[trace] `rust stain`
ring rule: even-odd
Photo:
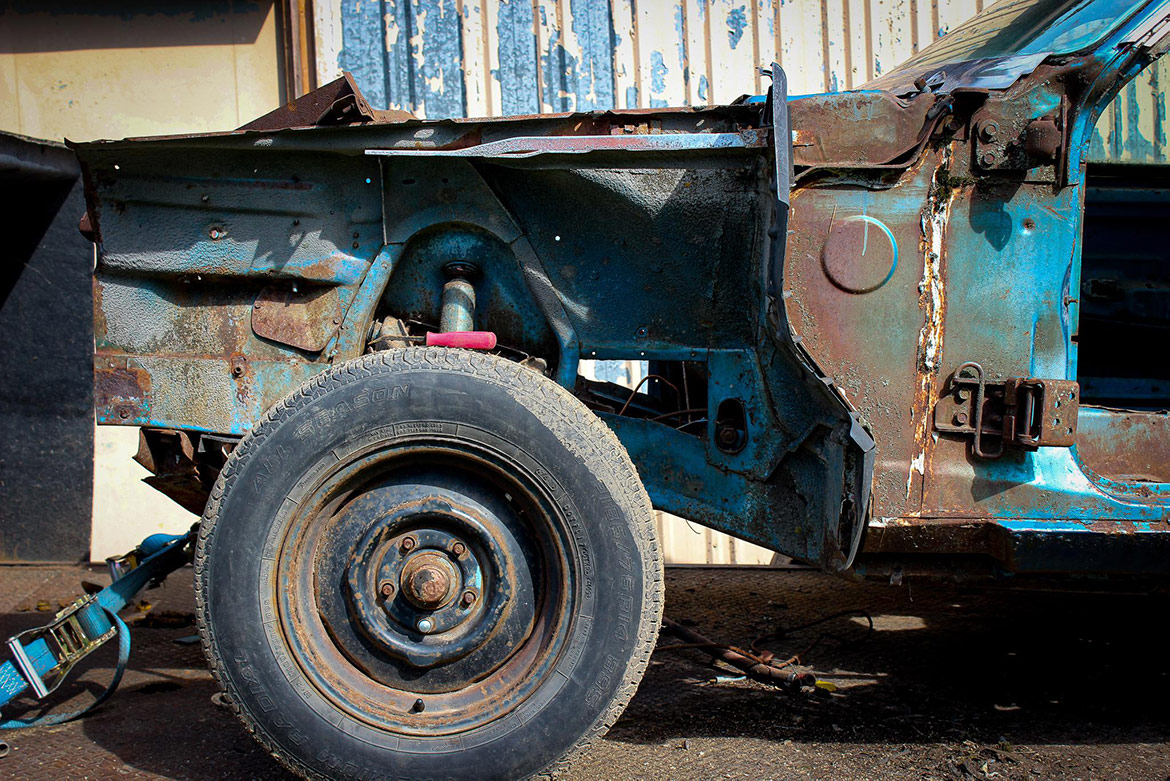
[[[919,451],[909,464],[906,485],[906,496],[909,500],[914,489],[915,473],[919,475],[918,485],[919,505],[925,481],[931,428],[931,407],[937,393],[941,356],[943,345],[946,304],[945,273],[945,237],[954,191],[943,184],[949,172],[950,150],[945,152],[935,173],[926,209],[921,215],[922,245],[924,260],[924,270],[919,289],[919,303],[924,315],[924,321],[918,340],[918,382],[911,414]]]

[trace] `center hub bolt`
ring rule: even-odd
[[[447,556],[439,551],[425,550],[410,558],[401,572],[400,584],[403,594],[413,605],[424,610],[438,610],[451,602],[459,588],[459,574]]]

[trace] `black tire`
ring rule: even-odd
[[[663,578],[649,500],[625,451],[613,433],[579,401],[546,377],[494,356],[447,349],[414,348],[369,354],[313,379],[272,409],[235,449],[218,479],[203,517],[195,560],[199,628],[211,667],[249,731],[290,770],[310,778],[518,778],[560,769],[606,732],[632,697],[649,659],[661,622]]]

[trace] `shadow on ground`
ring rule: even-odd
[[[764,645],[781,657],[798,652],[836,692],[794,696],[715,670],[697,650],[657,652],[636,698],[606,738],[569,774],[569,778],[936,778],[1113,777],[1166,779],[1170,770],[1166,708],[1170,680],[1161,661],[1166,598],[961,590],[951,588],[856,585],[808,571],[679,569],[668,571],[667,616],[691,623],[709,637],[743,647],[764,634],[782,632]],[[146,593],[154,614],[171,615],[170,625],[135,628],[131,667],[121,689],[103,709],[77,723],[6,734],[13,751],[0,762],[1,778],[125,777],[130,778],[283,778],[285,774],[248,735],[230,712],[212,702],[216,689],[197,645],[178,644],[195,631],[183,621],[193,610],[188,570],[162,589]],[[76,590],[80,570],[1,568],[0,636],[43,622],[46,614],[19,610],[45,600],[66,599]],[[107,682],[115,654],[107,647],[61,692],[64,708],[82,704]],[[846,610],[863,610],[875,619],[872,633],[863,619],[846,617],[798,632],[785,631],[813,619]]]

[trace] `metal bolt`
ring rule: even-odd
[[[739,437],[737,430],[733,427],[728,425],[723,425],[718,428],[717,432],[717,436],[719,443],[726,447],[730,447],[735,445]]]
[[[429,633],[434,628],[434,624],[432,620],[428,618],[422,618],[417,622],[416,626],[419,632],[424,633]]]
[[[412,710],[415,712],[422,712],[425,708],[425,702],[420,698],[413,703]]]
[[[997,136],[999,127],[997,122],[989,120],[982,123],[980,127],[980,135],[984,141],[991,141]]]
[[[994,165],[996,160],[995,154],[991,152],[987,152],[982,155],[981,160],[981,164],[985,167],[990,167]]]
[[[380,592],[383,597],[388,598],[393,596],[395,589],[393,583],[389,581],[385,581],[380,586]]]
[[[126,409],[122,409],[118,412],[120,419],[128,419],[130,416],[130,411]]]
[[[472,591],[466,591],[462,596],[460,602],[463,608],[468,608],[476,601],[477,595]]]
[[[455,542],[452,547],[452,553],[458,557],[463,555],[466,551],[466,547],[463,543],[459,542]]]
[[[959,425],[963,425],[967,423],[968,418],[967,414],[963,412],[955,413],[954,419],[955,423]]]
[[[412,536],[408,536],[402,540],[400,548],[404,552],[408,552],[414,549],[417,544],[417,540]]]

